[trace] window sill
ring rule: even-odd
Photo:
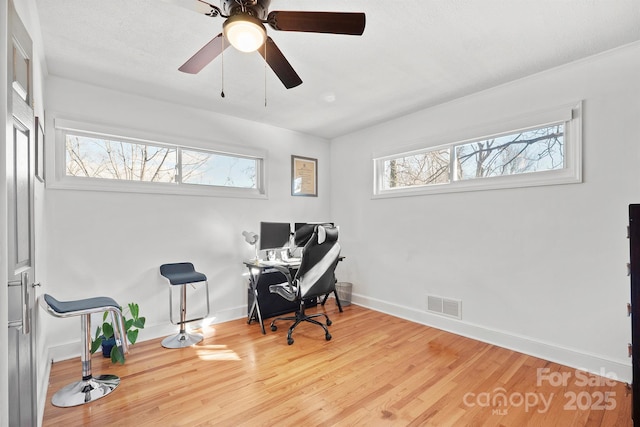
[[[101,179],[70,177],[64,177],[53,180],[47,181],[47,189],[64,190],[98,191],[113,192],[156,194],[197,196],[243,198],[267,199],[267,194],[256,189],[247,189],[216,186],[209,186],[194,184],[148,183],[139,183],[128,181],[115,181]]]
[[[380,199],[400,197],[421,196],[426,195],[502,189],[531,187],[553,185],[574,184],[582,182],[581,170],[577,170],[564,169],[561,170],[538,172],[513,176],[492,177],[465,181],[457,181],[450,183],[416,187],[408,187],[391,190],[384,190],[372,196],[372,199]]]

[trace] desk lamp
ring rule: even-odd
[[[257,233],[247,231],[243,231],[242,234],[244,237],[246,242],[255,247],[255,260],[257,261],[259,260],[257,243],[259,239],[259,235],[255,234]]]

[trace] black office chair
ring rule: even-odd
[[[331,321],[327,315],[323,313],[305,314],[305,299],[323,296],[335,290],[335,270],[340,254],[340,246],[338,242],[338,229],[327,225],[314,225],[309,238],[302,250],[301,262],[294,279],[286,267],[276,265],[274,267],[283,273],[287,279],[287,283],[273,285],[269,286],[270,293],[275,293],[290,301],[298,301],[300,305],[294,316],[278,317],[271,322],[271,331],[277,331],[276,320],[292,320],[295,322],[288,328],[287,341],[289,345],[293,344],[292,334],[297,325],[304,321],[319,325],[324,329],[326,340],[331,340],[331,335],[326,327],[331,325]],[[318,317],[325,317],[326,324],[314,319]]]
[[[313,232],[317,224],[309,223],[311,224],[305,224],[298,228],[293,235],[294,250],[299,247],[303,247],[309,240],[313,234]],[[339,312],[343,312],[342,304],[337,291],[335,285],[332,290],[326,294],[324,296],[320,302],[321,305],[324,306],[331,293],[333,293],[335,301],[338,307]],[[330,223],[324,223],[323,226],[332,228],[335,226]],[[344,257],[339,257],[340,262]]]

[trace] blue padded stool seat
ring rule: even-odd
[[[65,301],[58,301],[49,294],[45,294],[44,297],[46,303],[58,314],[66,314],[68,315],[79,311],[92,310],[96,309],[99,311],[105,311],[105,307],[114,307],[120,310],[120,307],[114,299],[107,297],[97,297],[79,300]]]
[[[97,377],[92,376],[91,361],[91,315],[95,313],[109,312],[114,326],[114,336],[118,344],[124,352],[128,351],[127,341],[124,335],[125,331],[124,320],[119,304],[110,297],[97,297],[78,300],[60,301],[48,294],[41,296],[40,305],[51,315],[62,318],[76,316],[81,316],[81,337],[82,351],[81,355],[82,371],[82,380],[67,385],[54,394],[51,401],[54,406],[63,407],[70,407],[88,403],[103,397],[114,391],[120,382],[120,378],[114,375],[105,374]]]
[[[162,342],[162,346],[166,348],[182,348],[194,345],[203,340],[203,336],[199,334],[194,334],[186,332],[186,323],[204,319],[210,313],[208,284],[206,275],[196,271],[194,265],[189,262],[174,263],[164,264],[160,266],[160,274],[168,280],[170,286],[169,293],[170,317],[171,323],[180,326],[179,334],[165,338]],[[206,294],[206,314],[201,317],[187,319],[187,301],[186,284],[204,283]],[[181,286],[180,299],[180,319],[174,322],[173,315],[173,293],[171,289],[172,286]]]
[[[207,277],[203,274],[195,271],[189,272],[183,272],[165,271],[160,273],[168,279],[171,285],[181,285],[186,284],[206,281]]]

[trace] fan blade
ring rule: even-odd
[[[265,44],[260,48],[258,50],[267,63],[278,77],[287,89],[295,87],[301,84],[303,82],[279,49],[273,40],[268,36]],[[265,45],[266,47],[266,57],[265,54]]]
[[[214,59],[224,51],[229,45],[224,38],[222,33],[221,33],[213,39],[202,48],[181,66],[178,70],[187,73],[195,74],[199,72]]]
[[[161,0],[161,1],[191,10],[196,12],[202,14],[206,15],[210,13],[212,9],[209,4],[205,2],[201,2],[200,0]]]
[[[314,12],[292,11],[274,11],[269,13],[267,20],[270,26],[276,30],[341,34],[354,35],[361,35],[364,31],[366,18],[364,13],[338,12]]]

